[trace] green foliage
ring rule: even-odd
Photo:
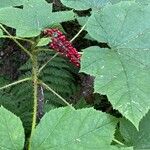
[[[12,100],[14,104],[16,109],[12,108],[13,105],[10,105],[10,107],[5,107],[10,109],[12,109],[10,110],[16,114],[16,115],[20,117],[26,130],[26,132],[29,132],[31,128],[32,117],[33,107],[33,95],[32,82],[26,82],[22,83],[12,87],[10,91],[10,92],[12,96]]]
[[[12,113],[7,110],[3,107],[0,107],[0,149],[3,150],[9,149],[10,150],[22,150],[24,146],[24,130],[22,126],[21,120]]]
[[[26,0],[0,0],[0,8],[8,7],[13,6],[18,6],[23,5],[25,1],[28,1]]]
[[[48,64],[43,70],[40,75],[40,79],[50,86],[53,89],[63,97],[69,101],[71,96],[72,96],[76,93],[78,89],[78,85],[75,77],[73,76],[77,75],[78,71],[79,70],[72,65],[66,59],[61,56],[57,56],[48,63]],[[50,92],[45,90],[44,93],[45,97],[44,95],[45,102],[49,103],[53,103],[58,105],[64,105],[64,104],[57,96]],[[55,52],[51,51],[47,52],[45,52],[39,53],[38,59],[39,67],[52,57],[54,56]],[[31,70],[31,61],[26,61],[28,62],[19,69],[24,73],[30,72]],[[24,93],[22,90],[22,97],[24,97]]]
[[[47,27],[49,27],[55,24],[57,24],[64,21],[73,20],[74,18],[74,13],[71,11],[58,12],[52,13],[52,4],[48,4],[45,0],[29,0],[31,1],[26,1],[23,6],[23,9],[13,7],[9,7],[0,9],[0,23],[2,23],[17,30],[16,32],[17,36],[26,37],[31,37],[39,35],[42,30]]]
[[[150,95],[149,91],[150,89],[150,82],[149,77],[150,73],[149,66],[150,55],[149,46],[150,40],[149,36],[150,36],[149,32],[150,22],[148,18],[150,17],[150,7],[144,7],[132,2],[120,2],[119,4],[106,6],[100,13],[96,12],[89,18],[87,25],[87,30],[90,36],[101,42],[105,42],[111,47],[109,48],[90,47],[85,50],[82,59],[82,66],[81,71],[85,72],[92,75],[96,77],[95,80],[95,92],[99,92],[108,96],[109,101],[110,101],[115,109],[117,109],[127,118],[138,128],[139,122],[142,118],[148,111],[150,107],[150,103],[149,99]]]
[[[99,9],[103,6],[107,4],[110,4],[110,0],[88,0],[90,1],[86,0],[61,0],[62,3],[67,6],[73,8],[77,10],[85,10],[90,8],[95,9]]]
[[[30,148],[32,150],[41,150],[52,149],[56,150],[60,149],[66,150],[71,149],[75,150],[79,149],[87,149],[91,150],[91,148],[99,149],[101,150],[105,149],[110,150],[133,150],[132,147],[119,147],[111,146],[110,144],[113,139],[113,135],[115,130],[115,128],[117,121],[116,119],[106,114],[97,111],[91,108],[78,110],[73,110],[68,107],[62,108],[52,110],[44,116],[38,126],[37,126],[31,139],[31,143]],[[10,112],[2,107],[0,109],[0,122],[1,120],[0,129],[0,148],[3,150],[7,149],[14,150],[22,150],[24,142],[24,131],[20,119]],[[95,119],[93,122],[93,116]],[[70,132],[67,132],[69,128]]]
[[[50,41],[51,43],[51,39],[49,38],[41,38],[37,45],[38,47],[47,45]]]
[[[91,8],[92,10],[96,11],[102,9],[102,7],[103,7],[110,4],[114,4],[124,1],[128,1],[126,0],[61,0],[62,3],[68,7],[74,8],[76,10],[86,10]],[[144,5],[148,5],[150,2],[150,0],[127,0],[130,1],[135,1],[140,4]]]
[[[74,20],[75,16],[74,11],[55,11],[50,3],[45,0],[0,0],[0,24],[3,31],[0,28],[0,36],[7,33],[7,37],[13,40],[19,48],[28,53],[30,57],[26,63],[20,69],[20,75],[18,79],[32,76],[31,81],[21,83],[0,91],[0,104],[7,108],[7,110],[0,106],[0,150],[11,149],[20,150],[24,148],[31,150],[45,150],[49,149],[58,150],[60,149],[65,150],[89,150],[93,149],[108,150],[139,150],[150,149],[150,136],[149,132],[150,112],[150,78],[150,43],[150,9],[149,0],[77,0],[61,0],[62,3],[68,7],[78,10],[86,10],[90,16],[76,17],[81,26],[86,25],[85,29],[87,32],[86,38],[90,38],[94,41],[91,45],[97,44],[101,46],[91,46],[84,49],[81,61],[81,67],[80,71],[89,74],[95,78],[94,85],[94,92],[102,95],[106,95],[111,104],[106,112],[111,113],[109,110],[118,110],[125,118],[120,120],[120,124],[116,124],[118,119],[103,112],[97,111],[92,108],[88,108],[76,110],[72,107],[56,108],[65,105],[57,95],[45,90],[44,85],[48,86],[69,102],[73,102],[71,97],[75,95],[86,94],[86,91],[78,91],[77,75],[78,71],[68,60],[61,56],[53,57],[56,53],[52,50],[47,51],[45,47],[51,40],[45,37],[40,33],[46,28],[63,28],[62,22]],[[44,105],[41,103],[44,113],[46,113],[36,126],[37,120],[37,106],[39,102],[39,92],[36,87],[42,86],[44,90]],[[31,132],[31,137],[29,140],[29,148],[23,145],[25,141],[28,146],[28,140],[25,140],[23,128],[20,119],[21,119],[25,128],[25,134]],[[11,35],[17,35],[14,37],[10,36],[1,24],[16,29]],[[77,101],[75,108],[91,107],[83,101]],[[0,75],[0,83],[1,87],[11,82]],[[51,59],[43,70],[38,74],[41,66]],[[72,39],[77,38],[83,29]],[[28,37],[26,40],[20,37]],[[93,92],[87,99],[92,97]],[[29,45],[28,40],[32,40]],[[26,49],[22,48],[21,43]],[[98,102],[92,102],[98,105]],[[16,42],[17,39],[20,43]]]
[[[6,108],[15,114],[20,117],[23,122],[23,124],[26,130],[26,132],[29,132],[31,127],[31,123],[33,107],[33,103],[32,88],[32,83],[30,82],[24,82],[24,83],[14,86],[10,89],[6,91],[5,90],[1,91],[0,92],[0,105],[4,106]],[[2,86],[7,84],[11,81],[9,81],[1,77],[0,80],[0,86]],[[2,83],[4,84],[1,84]]]
[[[61,149],[65,150],[70,149],[74,150],[81,149],[88,149],[90,150],[91,148],[100,149],[102,148],[109,149],[109,146],[113,138],[114,130],[115,132],[116,119],[113,118],[105,114],[98,112],[93,109],[89,108],[90,109],[73,110],[69,108],[60,108],[51,111],[45,115],[42,119],[40,123],[37,127],[34,133],[34,135],[32,139],[31,150],[53,149],[58,150],[56,149]],[[93,121],[93,117],[95,118]],[[69,128],[69,133],[68,131]],[[104,138],[99,138],[102,137]]]
[[[134,146],[135,148],[135,150],[146,150],[150,149],[150,134],[149,132],[150,128],[149,124],[150,120],[150,110],[146,115],[140,122],[139,127],[139,131],[137,131],[137,130],[133,124],[127,120],[126,119],[122,119],[120,122],[120,130],[125,140],[126,144],[131,145],[129,146]]]

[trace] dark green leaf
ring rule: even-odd
[[[130,145],[134,146],[135,148],[135,150],[149,150],[150,148],[150,131],[149,133],[150,129],[150,110],[146,115],[140,122],[139,127],[139,131],[137,131],[133,124],[127,120],[123,119],[120,121],[121,125],[120,123],[121,132],[126,142],[129,143],[130,141]]]

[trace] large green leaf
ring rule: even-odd
[[[25,3],[23,9],[16,8],[12,7],[4,8],[0,9],[0,23],[1,23],[14,28],[17,30],[17,36],[29,37],[36,36],[45,28],[53,25],[58,23],[74,19],[74,14],[72,11],[68,11],[58,12],[52,13],[52,4],[48,4],[45,0],[30,0]]]
[[[85,72],[92,75],[96,77],[95,80],[95,92],[99,92],[107,95],[114,108],[117,109],[127,118],[138,128],[138,124],[141,119],[148,111],[150,107],[150,78],[149,80],[150,72],[150,10],[150,6],[147,7],[141,6],[133,2],[120,2],[120,3],[113,5],[106,6],[100,13],[94,13],[90,18],[87,24],[87,30],[91,37],[95,38],[97,41],[106,42],[111,48],[107,48],[91,47],[85,50],[82,58],[81,71]]]
[[[139,2],[141,4],[146,5],[150,4],[150,0],[136,0],[136,2]]]
[[[138,3],[143,5],[147,5],[150,4],[150,0],[127,0],[130,1],[134,1]],[[112,4],[118,3],[122,1],[128,1],[126,0],[110,0]]]
[[[0,0],[0,8],[8,7],[12,6],[16,6],[23,5],[25,1],[28,1],[26,0]]]
[[[24,130],[22,125],[21,120],[12,113],[7,110],[3,107],[0,107],[0,150],[22,150],[24,146]]]
[[[61,0],[62,3],[67,6],[73,8],[77,10],[85,10],[91,8],[94,10],[99,10],[104,6],[108,4],[113,4],[118,3],[122,1],[128,1],[126,0]],[[136,3],[137,2],[141,4],[150,4],[150,0],[136,0]],[[135,0],[127,0],[130,1],[135,1]]]
[[[130,141],[130,145],[134,146],[135,148],[133,149],[138,150],[149,150],[150,148],[150,131],[149,133],[150,129],[150,110],[147,115],[142,119],[139,125],[139,131],[137,131],[133,124],[127,120],[123,119],[120,122],[120,129],[121,133],[123,136],[126,142],[129,143]]]
[[[117,121],[116,119],[104,113],[97,111],[92,108],[83,109],[79,110],[73,110],[67,107],[68,108],[61,108],[53,110],[52,110],[44,116],[39,124],[35,130],[33,137],[32,136],[31,150],[46,150],[50,149],[57,150],[81,150],[85,149],[87,150],[96,149],[103,150],[108,148],[108,149],[112,150],[114,149],[109,146],[113,138],[113,133],[114,135],[115,128]],[[114,150],[116,149],[115,147]]]
[[[67,6],[73,8],[77,10],[85,10],[90,8],[95,9],[99,9],[103,6],[110,3],[110,0],[61,0],[62,3]]]

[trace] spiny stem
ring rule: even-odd
[[[32,40],[21,38],[14,36],[8,36],[4,35],[0,37],[3,38],[15,39],[23,41],[28,42],[32,44],[34,44],[34,42]]]
[[[32,121],[31,134],[29,142],[29,146],[28,149],[30,150],[31,144],[31,139],[33,135],[34,130],[36,126],[37,116],[37,110],[38,96],[37,98],[38,92],[38,76],[37,78],[38,66],[37,57],[34,53],[33,55],[32,66],[32,74],[33,88],[33,96],[34,100],[33,111],[33,116]]]
[[[32,60],[32,54],[25,48],[23,47],[25,46],[23,46],[14,38],[13,37],[3,26],[4,25],[0,24],[1,29],[8,35],[9,35],[16,44],[27,54],[28,54],[28,55]]]
[[[86,24],[83,26],[82,27],[79,31],[70,41],[71,42],[73,42],[80,34],[84,29],[86,26]]]
[[[61,96],[50,87],[48,85],[41,81],[40,83],[42,83],[40,84],[44,86],[42,87],[44,87],[48,90],[50,91],[60,99],[67,105],[72,109],[74,110],[74,107],[71,105]]]
[[[18,84],[23,82],[31,80],[31,76],[30,78],[27,78],[19,80],[10,84],[6,85],[2,87],[0,87],[0,90],[2,90],[10,87]]]
[[[34,129],[36,125],[36,121],[37,107],[37,91],[38,85],[37,80],[38,82],[37,75],[37,69],[36,64],[38,63],[34,62],[33,73],[33,84],[34,90],[33,88],[34,92],[34,105],[33,118],[32,127],[32,131]]]

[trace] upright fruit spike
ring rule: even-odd
[[[76,49],[77,48],[74,48],[70,42],[69,40],[68,42],[68,40],[62,32],[57,29],[47,29],[44,31],[44,35],[45,33],[46,35],[51,37],[52,38],[52,42],[49,45],[50,47],[58,52],[59,52],[64,56],[68,58],[69,58],[70,62],[71,62],[78,67],[80,67],[80,58],[81,56]]]

